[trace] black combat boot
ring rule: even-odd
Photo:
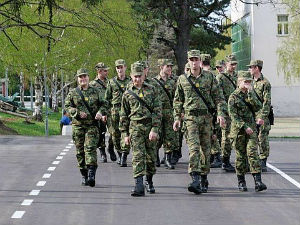
[[[135,186],[133,190],[131,192],[131,196],[137,197],[142,196],[146,195],[145,194],[143,180],[143,176],[139,176],[135,178]]]
[[[87,186],[88,184],[87,180],[88,178],[88,171],[85,169],[80,169],[81,174],[82,176],[81,185],[83,186]]]
[[[262,182],[261,177],[261,173],[255,173],[257,174],[252,174],[254,178],[255,184],[255,191],[257,192],[262,191],[267,189],[267,186],[263,183]]]
[[[111,161],[116,161],[117,159],[117,157],[114,151],[114,148],[112,140],[109,139],[108,143],[108,147],[107,150],[110,156]]]
[[[171,154],[173,153],[166,153],[165,156],[166,154],[165,164],[165,168],[168,169],[175,169],[174,165],[172,165],[171,160]]]
[[[263,158],[265,159],[261,159],[261,168],[262,172],[267,172],[267,167],[266,162],[267,164],[267,158]]]
[[[208,175],[201,175],[200,184],[202,194],[203,193],[207,193],[208,187],[209,181],[208,183],[207,176]]]
[[[150,193],[151,194],[155,193],[155,189],[153,185],[153,179],[152,181],[153,175],[146,175],[146,191]]]
[[[120,168],[121,167],[127,167],[127,153],[125,153],[123,152],[121,156]]]
[[[156,167],[160,167],[160,161],[159,154],[159,150],[157,150],[156,164]]]
[[[100,161],[104,163],[107,163],[107,156],[105,150],[105,148],[101,148],[99,149],[100,153]]]
[[[226,171],[227,172],[235,172],[235,168],[231,165],[229,158],[230,157],[223,157],[222,162],[222,169]]]
[[[199,177],[199,173],[195,172],[191,172],[193,173],[190,173],[190,175],[192,178],[192,183],[189,184],[188,189],[189,192],[192,192],[196,194],[200,194],[202,193],[200,185]]]
[[[119,164],[121,164],[121,159],[122,153],[121,152],[117,152],[118,156],[117,164],[121,165]]]
[[[171,162],[174,166],[175,165],[178,163],[179,159],[179,152],[178,151],[174,151],[172,153],[172,157]]]
[[[96,166],[88,166],[88,177],[87,182],[89,186],[94,187],[95,185],[95,180],[96,170]]]
[[[245,175],[237,175],[238,181],[238,187],[239,191],[244,192],[248,191],[246,184],[245,177]]]
[[[221,157],[220,158],[220,153],[217,153],[213,155],[213,161],[211,163],[210,167],[213,168],[221,168],[222,164]]]
[[[160,163],[163,164],[165,163],[166,155],[165,153],[164,156],[161,160]]]

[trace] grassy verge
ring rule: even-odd
[[[0,112],[0,119],[5,126],[10,128],[17,132],[19,135],[32,136],[44,136],[45,134],[45,122],[30,121],[32,122],[28,124],[25,120],[25,119],[11,115]],[[59,126],[61,115],[60,111],[58,112],[51,112],[48,117],[48,121],[49,135],[60,135],[60,124]],[[43,119],[45,119],[44,113],[43,115]],[[1,135],[1,130],[0,133]]]

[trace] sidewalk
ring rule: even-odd
[[[275,118],[275,120],[274,124],[271,129],[269,137],[273,138],[284,137],[296,137],[300,138],[300,118]]]

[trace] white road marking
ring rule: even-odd
[[[28,206],[32,204],[33,200],[34,199],[26,199],[20,204],[23,206]]]
[[[59,160],[63,159],[63,156],[57,156],[56,159]]]
[[[267,167],[271,168],[273,170],[287,180],[291,183],[293,184],[300,189],[300,183],[299,183],[295,180],[289,176],[279,169],[272,165],[268,163],[267,162]]]
[[[41,190],[32,190],[29,194],[29,195],[35,196],[39,195],[40,191]]]
[[[50,167],[46,170],[51,171],[53,171],[57,168],[55,167]]]
[[[67,152],[69,151],[69,149],[65,149],[62,151]]]
[[[72,148],[72,146],[67,146],[64,148],[68,149]]]
[[[74,144],[73,143],[69,143],[68,146],[73,146]]]
[[[40,181],[35,185],[38,186],[44,186],[46,183],[46,181]]]
[[[66,155],[68,153],[64,152],[62,152],[58,155]]]
[[[51,174],[45,173],[47,174],[44,174],[42,178],[46,178],[46,179],[51,177]]]
[[[52,164],[57,165],[61,162],[59,161],[53,161]]]
[[[22,218],[25,213],[25,211],[15,211],[13,215],[12,214],[11,218],[18,219]]]

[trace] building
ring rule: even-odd
[[[232,48],[232,52],[236,55],[239,62],[238,69],[247,69],[246,65],[250,62],[251,59],[260,59],[264,61],[264,66],[262,72],[269,80],[272,86],[272,104],[274,108],[275,117],[300,117],[300,101],[299,94],[300,80],[296,80],[291,84],[286,84],[284,77],[284,74],[279,72],[277,50],[282,40],[289,37],[289,20],[291,20],[284,5],[280,4],[245,4],[238,0],[231,0],[231,20],[235,24],[232,29],[232,37],[233,41]]]

